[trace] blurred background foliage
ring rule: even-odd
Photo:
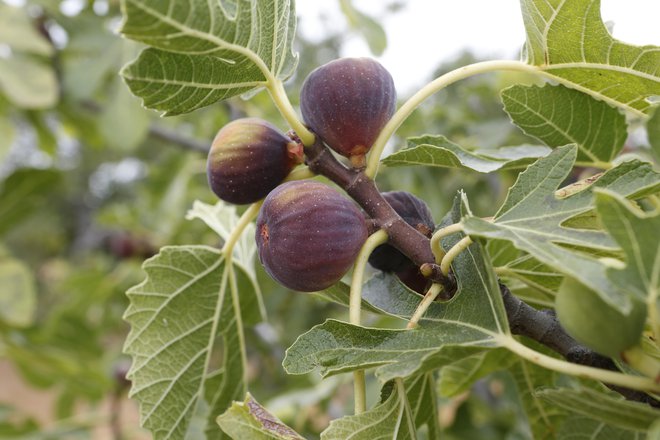
[[[125,290],[143,279],[141,263],[165,244],[202,244],[220,246],[219,238],[200,222],[183,218],[194,200],[216,203],[206,184],[205,152],[217,130],[230,120],[247,115],[262,117],[288,129],[265,92],[248,101],[236,99],[181,116],[164,118],[141,107],[117,74],[141,47],[116,35],[120,19],[118,0],[61,1],[43,0],[0,2],[0,369],[0,438],[143,438],[146,434],[138,428],[134,404],[125,400],[127,385],[122,377],[128,365],[120,350],[128,328],[121,318],[127,303]],[[275,284],[259,269],[269,319],[247,331],[251,394],[298,431],[315,438],[330,420],[350,411],[352,388],[346,376],[321,381],[317,376],[286,376],[280,366],[285,350],[302,332],[330,317],[345,318],[346,310],[308,295],[294,294]],[[406,135],[442,134],[460,145],[488,148],[534,142],[510,124],[499,100],[499,89],[522,79],[512,73],[474,77],[431,98],[402,127],[390,148],[403,147]],[[511,374],[498,373],[480,382],[471,390],[441,401],[440,416],[448,438],[528,438]],[[516,176],[512,172],[488,175],[473,172],[430,168],[382,170],[377,181],[382,190],[408,190],[427,200],[437,221],[445,214],[457,189],[465,189],[476,214],[491,216]],[[292,101],[297,106],[297,90],[312,69],[339,56],[347,32],[334,32],[313,43],[300,35],[296,44],[301,56],[297,74],[286,84]],[[356,9],[349,0],[339,0],[348,32],[366,39],[374,57],[386,49],[388,37],[375,19]],[[420,85],[442,73],[477,60],[468,53],[440,65],[430,78],[418,77]],[[395,14],[405,4],[391,1],[386,13]],[[371,317],[371,325],[394,325],[379,318]],[[376,399],[378,384],[371,382],[369,395]]]

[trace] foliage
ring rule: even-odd
[[[372,147],[364,177],[384,189],[410,190],[427,201],[440,222],[430,243],[438,268],[451,268],[452,298],[429,302],[415,329],[405,327],[417,319],[421,298],[394,275],[371,270],[363,284],[358,260],[350,285],[343,282],[310,296],[292,293],[272,282],[257,263],[254,220],[260,204],[238,207],[215,201],[204,177],[206,142],[227,121],[250,114],[294,129],[309,148],[314,137],[296,115],[297,93],[306,73],[339,52],[336,34],[315,45],[297,37],[294,0],[217,2],[190,0],[109,2],[109,11],[97,13],[90,1],[74,18],[63,13],[58,2],[39,0],[33,10],[0,4],[0,43],[10,48],[10,56],[0,58],[0,157],[7,157],[0,171],[0,351],[32,386],[57,390],[56,417],[66,420],[80,403],[119,398],[125,388],[124,355],[131,357],[129,396],[139,404],[140,424],[155,438],[356,439],[389,438],[636,438],[657,433],[658,409],[607,389],[603,384],[632,389],[644,396],[658,396],[660,309],[660,180],[657,168],[660,112],[653,98],[660,95],[660,48],[631,46],[612,38],[600,18],[600,0],[520,0],[527,38],[522,61],[476,61],[467,56],[445,67],[412,98],[403,102]],[[551,310],[563,279],[574,279],[596,292],[604,307],[574,325],[608,316],[630,316],[632,300],[646,304],[645,335],[610,360],[611,369],[578,364],[543,338],[524,333],[503,293],[503,285],[524,302]],[[340,5],[350,27],[363,35],[375,55],[386,48],[385,34],[375,20],[344,0]],[[0,433],[14,439],[37,433],[41,426],[5,407],[0,412]],[[363,374],[366,369],[368,408],[346,401],[346,373]],[[54,425],[40,437],[87,436],[93,427],[85,421]],[[646,126],[650,148],[640,148],[628,135],[635,126]],[[33,145],[24,157],[11,145]],[[110,30],[121,14],[120,39]],[[368,312],[355,322],[356,303]],[[391,138],[396,150],[380,157]],[[55,28],[66,33],[66,43],[57,41]],[[302,165],[289,178],[311,173]],[[469,95],[479,104],[471,108],[464,98]]]

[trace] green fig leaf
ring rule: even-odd
[[[233,2],[209,2],[201,0],[176,0],[165,2],[158,0],[121,0],[124,19],[121,31],[124,36],[151,46],[142,52],[137,59],[123,69],[122,74],[132,92],[142,98],[146,107],[163,111],[165,115],[175,115],[189,112],[225,99],[259,89],[276,79],[285,79],[293,74],[298,59],[292,48],[296,25],[296,16],[293,1],[259,2],[240,0]]]
[[[603,101],[599,101],[586,94],[560,85],[556,86],[547,85],[543,87],[514,85],[502,91],[501,95],[505,110],[515,124],[527,134],[535,137],[551,147],[557,147],[572,143],[578,145],[578,154],[577,161],[587,164],[592,163],[608,163],[619,154],[627,137],[627,125],[623,114]]]
[[[537,66],[557,81],[564,85],[578,90],[639,116],[648,116],[652,108],[651,98],[660,95],[660,73],[657,68],[660,63],[660,48],[651,45],[637,46],[624,43],[613,38],[603,22],[600,13],[600,0],[521,0],[521,7],[526,33],[525,53],[529,64]]]

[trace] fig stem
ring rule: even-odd
[[[547,369],[574,376],[596,380],[609,384],[647,392],[652,392],[656,393],[660,392],[660,384],[653,379],[647,377],[635,376],[573,363],[545,355],[530,348],[518,341],[512,335],[499,334],[494,335],[498,344],[516,354],[522,358],[534,364],[538,365]]]
[[[226,241],[221,251],[225,258],[229,261],[234,247],[240,238],[244,230],[256,217],[263,202],[263,199],[250,205],[247,210],[243,213],[238,222],[233,229],[230,235]]]
[[[388,241],[388,234],[383,230],[379,230],[368,237],[361,249],[354,265],[350,288],[349,301],[349,322],[354,325],[360,325],[361,319],[361,296],[365,269],[370,255],[376,247]],[[354,390],[355,414],[359,414],[366,411],[366,383],[364,370],[353,372],[354,380]]]
[[[621,355],[622,359],[629,365],[636,370],[657,382],[660,382],[660,362],[656,359],[644,352],[644,351],[640,345],[636,345],[624,351]]]
[[[466,249],[473,243],[472,239],[468,236],[464,237],[451,248],[449,250],[442,259],[440,263],[441,272],[446,276],[449,274],[453,260],[462,252]]]
[[[443,290],[442,285],[437,283],[433,283],[416,309],[410,320],[407,325],[407,329],[413,329],[417,327],[419,321],[432,303]]]
[[[508,60],[494,60],[475,63],[464,66],[444,74],[424,86],[405,102],[396,112],[381,131],[373,145],[370,153],[366,170],[367,176],[374,178],[378,170],[380,158],[387,142],[399,127],[414,111],[420,104],[434,94],[457,81],[479,74],[493,71],[504,70],[520,71],[543,75],[559,81],[562,79],[543,71],[538,67],[518,61]]]
[[[273,77],[267,84],[267,88],[273,101],[283,117],[300,138],[304,146],[312,145],[315,141],[315,136],[311,131],[307,129],[298,116],[293,107],[285,91],[282,81]]]
[[[309,168],[305,166],[300,166],[302,167],[298,167],[289,173],[289,175],[285,178],[285,182],[291,181],[308,179],[312,178],[316,176]]]
[[[432,251],[435,257],[435,261],[439,264],[445,256],[445,252],[441,245],[441,239],[452,234],[463,231],[463,227],[461,223],[456,223],[443,228],[437,230],[433,235],[430,243]]]

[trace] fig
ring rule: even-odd
[[[561,284],[555,300],[555,306],[558,318],[563,328],[578,342],[603,355],[614,358],[619,358],[621,352],[637,344],[641,337],[646,319],[646,304],[631,296],[632,306],[630,313],[625,314],[606,302],[591,288],[572,278],[566,277]]]
[[[405,267],[395,272],[395,274],[400,281],[408,288],[420,294],[424,295],[430,286],[431,285],[431,281],[420,273],[419,269],[416,265],[409,261]]]
[[[208,155],[207,166],[207,177],[212,191],[222,200],[235,204],[253,203],[263,198],[278,185],[282,182],[295,165],[302,162],[302,146],[294,141],[268,122],[257,118],[242,118],[231,122],[223,127],[216,135]]]
[[[363,166],[365,155],[371,147],[381,130],[393,115],[396,104],[396,92],[393,80],[388,71],[377,61],[367,58],[342,58],[330,62],[313,70],[303,83],[300,98],[301,110],[305,124],[333,150],[350,159],[354,166]]]
[[[426,236],[430,237],[435,227],[431,212],[426,203],[422,200],[409,192],[401,191],[396,191],[392,192],[385,192],[381,195],[403,219],[407,223],[415,228]],[[374,249],[368,260],[372,267],[385,272],[397,272],[410,271],[409,266],[413,264],[404,254],[391,245],[387,244],[383,244]]]
[[[308,292],[322,290],[329,287],[341,279],[354,262],[368,235],[366,222],[363,215],[353,202],[328,186],[315,181],[292,181],[280,185],[267,196],[257,218],[256,239],[260,261],[269,275],[281,284],[293,290]]]

